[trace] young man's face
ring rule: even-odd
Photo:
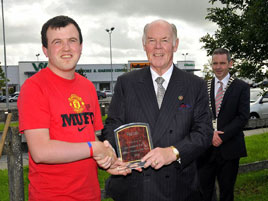
[[[233,62],[232,61],[228,62],[227,55],[225,54],[214,54],[212,58],[212,69],[216,77],[220,80],[224,79],[224,77],[228,74],[229,70],[229,68],[231,68]]]
[[[76,65],[80,57],[82,50],[82,44],[80,44],[79,36],[79,32],[73,24],[70,24],[65,27],[56,28],[54,29],[48,28],[46,35],[48,44],[47,48],[43,47],[43,51],[45,55],[49,58],[49,67],[53,72],[62,77],[68,79],[73,79]]]
[[[178,39],[174,45],[173,42],[173,38],[172,29],[170,25],[164,22],[156,22],[152,24],[148,27],[148,28],[145,41],[144,49],[146,52],[148,59],[150,63],[151,67],[157,71],[162,70],[160,71],[164,72],[172,65],[173,61],[173,53],[176,52],[178,45]]]

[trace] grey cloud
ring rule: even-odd
[[[112,0],[114,1],[106,0],[82,0],[78,1],[70,0],[66,3],[69,8],[73,8],[77,13],[82,13],[90,15],[105,15],[116,12],[123,17],[131,17],[129,16],[140,17],[146,15],[158,16],[161,17],[178,19],[182,20],[187,21],[192,24],[202,24],[206,23],[205,18],[207,12],[207,8],[211,6],[208,2],[208,0],[187,0],[183,1],[173,0],[160,1],[152,0],[124,0],[126,1],[118,0]]]
[[[116,28],[112,35],[113,57],[115,61],[134,58],[146,58],[145,54],[142,48],[141,37],[144,24],[137,24],[134,19],[133,24],[128,24],[131,18],[139,20],[149,16],[166,19],[172,22],[175,21],[177,26],[181,26],[177,23],[182,22],[192,27],[198,27],[203,30],[209,32],[215,30],[215,26],[210,25],[212,24],[204,19],[207,13],[207,8],[212,6],[205,0],[168,0],[164,1],[150,0],[66,0],[62,1],[42,0],[38,1],[34,0],[26,0],[22,1],[12,0],[5,0],[6,15],[6,37],[7,45],[14,47],[18,44],[24,45],[27,49],[31,44],[35,44],[41,47],[40,34],[41,27],[46,20],[57,15],[68,15],[76,20],[80,26],[82,30],[84,38],[84,49],[83,53],[86,61],[90,57],[91,59],[102,60],[109,62],[109,38],[105,28],[109,28],[113,26]],[[29,13],[20,13],[16,17],[25,16],[25,22],[10,16],[9,12],[13,7],[29,5]],[[186,49],[191,49],[193,42],[191,37],[184,36],[182,45],[179,47],[179,51]],[[34,16],[30,10],[30,5],[40,5],[42,13],[38,16]],[[34,54],[30,52],[25,52],[22,47],[20,59],[25,58],[25,59],[32,58]],[[2,26],[0,29],[0,45],[2,45]],[[93,50],[96,46],[102,50]],[[130,38],[129,33],[135,33]],[[13,60],[15,65],[18,61]],[[0,60],[2,60],[2,55],[0,55]],[[13,58],[18,58],[15,54]],[[19,50],[14,51],[18,54]],[[18,21],[21,23],[13,23]],[[143,21],[140,23],[148,23]]]
[[[17,44],[37,43],[40,43],[41,40],[40,31],[34,28],[29,28],[29,26],[24,26],[20,27],[9,27],[7,32],[6,33],[6,43],[10,45]],[[30,30],[32,31],[29,31]],[[2,44],[2,41],[1,42]]]

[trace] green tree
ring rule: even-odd
[[[77,70],[76,71],[76,72],[85,77],[86,78],[87,78],[86,74],[86,70],[85,70],[81,68]]]
[[[208,63],[203,66],[203,70],[202,71],[204,79],[204,80],[208,80],[213,78],[213,73],[211,65],[212,60],[210,58],[208,62]]]
[[[229,49],[235,62],[232,72],[233,73],[240,77],[246,77],[255,81],[258,82],[268,77],[267,68],[268,64],[268,0],[210,0],[209,2],[213,4],[218,1],[225,5],[224,7],[209,8],[207,17],[205,18],[217,24],[218,28],[213,35],[207,34],[199,40],[204,43],[203,48],[207,50],[207,55],[211,55],[215,48],[221,47]]]
[[[4,95],[5,94],[5,90],[4,90],[1,89],[6,87],[5,75],[5,72],[3,70],[1,65],[0,66],[0,86],[1,92],[2,90]],[[7,78],[7,83],[9,81]],[[1,62],[0,63],[1,64]]]

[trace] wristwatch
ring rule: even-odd
[[[173,152],[176,156],[176,159],[179,163],[180,161],[180,156],[179,152],[174,146],[170,146]]]

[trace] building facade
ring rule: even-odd
[[[125,64],[109,64],[78,64],[76,68],[77,73],[79,70],[86,77],[91,81],[92,81],[95,86],[97,90],[111,90],[114,86],[118,77],[124,73],[129,71],[139,69],[150,65],[147,60],[132,60]],[[48,61],[22,61],[17,65],[7,66],[8,84],[9,88],[13,88],[15,92],[16,91],[20,91],[20,88],[26,79],[30,77],[36,73],[40,70],[48,66]],[[194,61],[177,61],[177,67],[181,69],[189,72],[193,72],[199,70],[195,68]],[[4,67],[1,66],[2,70],[5,71]]]

